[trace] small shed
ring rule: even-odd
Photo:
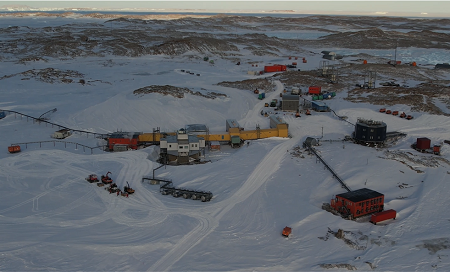
[[[210,150],[220,150],[220,142],[218,141],[211,141],[210,146]]]
[[[284,111],[291,111],[295,112],[298,110],[299,106],[299,96],[297,95],[286,94],[282,96],[282,100],[281,109]]]
[[[422,150],[430,149],[431,145],[431,141],[430,139],[425,137],[420,137],[422,138],[417,138],[416,147],[417,149]]]
[[[324,103],[319,101],[313,101],[311,105],[313,110],[320,112],[322,112],[329,111],[329,107]]]
[[[52,134],[52,138],[61,139],[63,139],[71,135],[71,133],[70,129],[62,129],[57,131]]]

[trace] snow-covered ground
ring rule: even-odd
[[[73,144],[56,143],[30,144],[19,153],[9,154],[6,149],[10,144],[53,140],[49,137],[57,128],[12,114],[0,120],[0,187],[4,189],[0,193],[0,271],[55,270],[112,271],[249,271],[324,271],[320,264],[348,264],[362,270],[394,271],[448,271],[450,266],[450,215],[448,211],[450,204],[450,146],[443,143],[440,157],[416,152],[409,147],[419,137],[428,137],[434,145],[450,139],[450,121],[448,117],[419,113],[410,121],[378,112],[378,106],[367,104],[354,104],[344,100],[345,92],[326,102],[339,116],[346,116],[353,124],[359,117],[386,122],[388,131],[401,131],[408,135],[389,148],[377,149],[349,143],[323,141],[317,149],[329,164],[352,189],[369,188],[385,194],[385,209],[394,209],[399,213],[396,220],[375,225],[363,220],[359,222],[345,220],[321,209],[322,203],[345,191],[317,159],[300,148],[306,137],[321,137],[325,140],[339,140],[352,133],[354,128],[331,113],[316,113],[298,118],[289,113],[280,113],[289,126],[290,138],[273,138],[256,140],[238,150],[224,147],[222,152],[207,152],[205,158],[213,163],[185,166],[168,166],[155,171],[157,176],[172,179],[176,186],[212,191],[214,198],[207,203],[160,195],[159,186],[141,182],[142,177],[151,174],[159,165],[153,158],[159,147],[151,147],[135,151],[109,153],[94,149],[93,153]],[[237,119],[246,130],[269,127],[269,120],[259,114],[265,102],[277,97],[283,86],[277,81],[277,91],[268,92],[266,100],[259,101],[252,92],[218,86],[217,82],[249,79],[246,68],[225,60],[215,59],[215,65],[182,57],[147,56],[139,58],[108,57],[29,63],[25,65],[7,61],[0,62],[3,75],[50,67],[82,72],[88,84],[50,84],[17,76],[1,80],[0,109],[12,110],[36,117],[53,108],[57,108],[50,121],[69,128],[105,133],[119,130],[149,132],[158,127],[167,132],[174,131],[188,124],[206,124],[213,133],[225,131],[225,119]],[[228,97],[211,99],[188,95],[181,99],[157,94],[134,95],[133,90],[150,85],[170,85],[224,93]],[[90,173],[105,174],[109,171],[116,183],[122,187],[128,182],[137,192],[128,198],[114,195],[84,180]],[[93,147],[102,144],[100,140],[85,134],[75,134],[64,140]],[[329,230],[346,230],[346,238],[354,242],[353,247],[329,234]],[[291,226],[294,233],[288,238],[283,238],[280,233],[285,226]],[[319,64],[320,54],[307,63],[312,69]],[[422,55],[429,63],[435,61],[435,54]],[[182,68],[202,75],[198,76],[182,73]],[[23,25],[32,24],[32,19],[28,18]],[[276,61],[266,56],[267,62]]]

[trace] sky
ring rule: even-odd
[[[70,7],[79,8],[143,8],[166,9],[197,9],[220,10],[293,10],[298,12],[314,10],[319,11],[350,12],[384,12],[407,13],[442,13],[447,10],[450,10],[450,1],[172,1],[167,1],[0,1],[0,6],[23,5],[38,8],[46,8],[51,7],[66,8]]]

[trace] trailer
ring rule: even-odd
[[[396,211],[392,209],[391,209],[389,210],[388,210],[376,213],[371,215],[371,220],[369,221],[375,225],[380,222],[391,219],[396,219]]]
[[[11,153],[17,153],[21,151],[21,149],[19,145],[12,145],[8,147],[8,151]]]
[[[214,195],[209,191],[196,190],[184,188],[179,188],[175,187],[170,179],[143,177],[141,181],[149,180],[151,184],[160,184],[160,193],[163,195],[171,195],[177,198],[182,197],[186,199],[199,200],[203,202],[207,202],[211,200]]]

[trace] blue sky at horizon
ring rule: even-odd
[[[298,12],[304,11],[311,11],[360,12],[385,12],[408,13],[444,13],[450,11],[450,1],[0,1],[0,6],[26,5],[35,8],[134,8],[173,9],[197,9],[220,10],[294,10]]]

